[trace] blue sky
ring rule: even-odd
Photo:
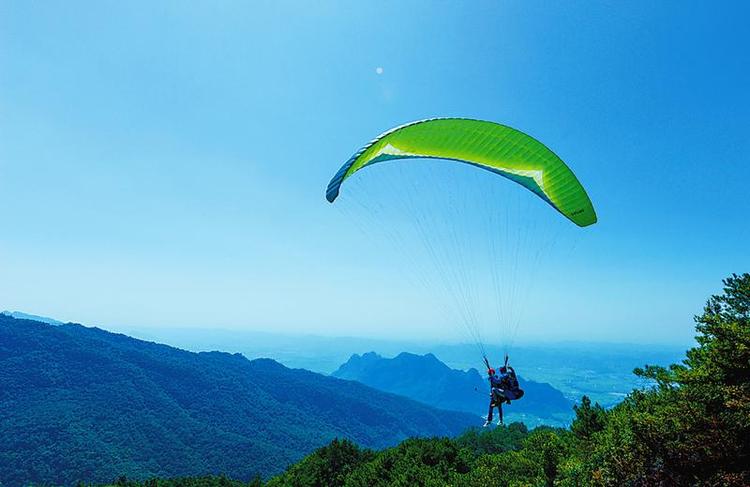
[[[39,2],[0,1],[0,219],[0,307],[99,325],[194,326],[406,338],[425,336],[456,338],[431,306],[429,294],[398,278],[403,262],[386,252],[362,254],[363,236],[323,199],[327,180],[356,147],[391,126],[431,116],[464,116],[499,121],[531,133],[553,149],[574,168],[596,205],[600,220],[576,245],[579,258],[559,265],[557,277],[539,286],[547,301],[528,315],[520,339],[574,339],[685,343],[693,335],[692,316],[728,273],[749,270],[750,90],[750,39],[744,21],[750,13],[742,2],[319,2]]]

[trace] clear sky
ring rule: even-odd
[[[583,258],[560,264],[559,276],[542,287],[547,300],[530,313],[521,337],[684,343],[693,335],[692,316],[728,273],[750,271],[750,89],[749,8],[747,2],[419,2],[415,1],[267,2],[32,2],[0,1],[0,307],[92,324],[211,327],[388,337],[449,336],[426,295],[399,278],[397,257],[359,252],[364,238],[323,199],[327,180],[359,145],[391,126],[431,116],[463,116],[499,121],[535,135],[569,163],[588,190],[601,220],[576,245]]]

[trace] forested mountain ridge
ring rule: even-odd
[[[246,360],[243,356],[216,352],[194,353],[74,324],[55,326],[0,314],[0,444],[0,483],[5,487],[29,483],[70,484],[80,480],[103,483],[121,475],[138,478],[224,473],[240,480],[275,473],[335,437],[348,438],[367,447],[382,448],[414,435],[455,435],[476,420],[472,415],[442,411],[359,384],[283,366],[269,359]]]
[[[355,354],[332,375],[339,378],[358,381],[369,386],[388,392],[399,394],[442,409],[458,410],[480,415],[486,414],[488,403],[488,383],[475,368],[467,371],[451,369],[432,354],[420,355],[402,353],[392,358],[385,358],[373,352],[361,355]],[[506,411],[517,418],[519,414],[524,415],[527,423],[545,423],[555,425],[567,424],[573,418],[573,402],[566,399],[562,393],[548,384],[525,380],[519,374],[519,381],[526,394],[523,398],[506,407]]]
[[[46,323],[52,325],[63,325],[64,322],[47,317],[25,313],[18,311],[12,311],[7,310],[0,312],[0,315],[3,315],[18,319],[24,319]]]

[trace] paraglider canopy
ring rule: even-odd
[[[596,223],[597,219],[593,206],[585,190],[574,174],[557,155],[536,139],[511,127],[487,121],[459,118],[434,118],[406,124],[388,131],[376,138],[353,155],[341,168],[329,183],[326,194],[327,200],[332,203],[338,196],[342,183],[358,170],[376,163],[396,159],[425,158],[446,159],[473,165],[506,177],[533,192],[574,223],[582,227]]]

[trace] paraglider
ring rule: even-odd
[[[588,194],[571,169],[552,151],[536,139],[516,129],[493,122],[463,118],[434,118],[409,123],[390,130],[375,138],[350,157],[329,182],[326,192],[327,201],[335,202],[354,175],[366,168],[390,161],[402,171],[420,160],[426,161],[422,174],[400,172],[368,201],[367,194],[372,188],[374,180],[354,186],[352,194],[364,197],[356,203],[365,210],[363,217],[386,213],[386,204],[391,203],[413,223],[414,231],[434,265],[434,270],[423,272],[423,280],[432,293],[443,292],[448,299],[439,299],[440,305],[452,302],[464,328],[475,343],[487,369],[491,392],[487,425],[492,419],[492,408],[497,406],[502,424],[502,404],[523,397],[514,369],[507,364],[507,347],[505,364],[496,373],[487,359],[481,326],[493,320],[481,314],[490,304],[495,306],[497,327],[502,328],[501,337],[509,348],[521,320],[518,304],[521,300],[524,280],[531,284],[541,256],[550,249],[556,236],[540,236],[550,226],[547,215],[536,216],[535,210],[523,206],[529,202],[517,195],[507,196],[494,193],[504,178],[524,188],[579,227],[587,227],[597,222],[597,216]],[[474,184],[472,176],[454,172],[447,175],[445,166],[438,167],[438,160],[483,170],[473,172],[492,175]],[[388,233],[394,218],[386,222],[377,222],[377,231]],[[397,235],[393,242],[409,251],[405,236]],[[494,297],[486,297],[494,289]],[[535,218],[544,219],[539,225]]]
[[[329,183],[326,193],[327,200],[332,203],[338,196],[342,183],[356,172],[375,163],[398,159],[423,158],[446,159],[473,165],[503,176],[523,186],[537,195],[577,225],[583,227],[596,223],[597,219],[593,206],[585,190],[574,174],[558,156],[537,140],[515,129],[496,123],[471,119],[451,118],[434,118],[410,123],[390,130],[376,138],[353,155],[340,169]]]

